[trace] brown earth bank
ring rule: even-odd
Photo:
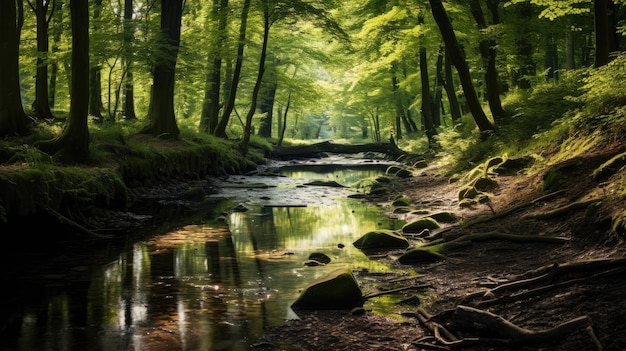
[[[626,350],[626,252],[622,233],[612,230],[611,215],[625,209],[623,196],[614,196],[624,192],[624,166],[604,181],[593,180],[592,172],[623,149],[619,144],[605,149],[553,164],[533,174],[526,168],[511,174],[494,176],[496,183],[482,203],[459,208],[458,193],[462,183],[443,176],[436,165],[414,171],[412,177],[397,180],[391,192],[384,195],[368,196],[365,200],[377,203],[392,215],[409,220],[420,216],[420,210],[454,212],[462,220],[431,231],[426,238],[454,244],[446,246],[445,259],[429,262],[397,263],[398,251],[378,252],[370,257],[418,274],[409,283],[423,288],[421,303],[404,305],[397,316],[382,316],[367,310],[363,313],[332,310],[299,312],[299,318],[268,330],[263,337],[268,343],[257,346],[266,349],[340,350]],[[368,292],[390,293],[383,277],[367,286]],[[391,204],[399,195],[410,199],[410,212],[400,211]],[[415,290],[399,283],[397,294],[408,299],[415,295]],[[546,187],[548,174],[560,173],[558,186]]]

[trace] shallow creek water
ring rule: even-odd
[[[211,208],[198,215],[177,219],[181,224],[171,228],[161,225],[149,228],[150,234],[136,241],[105,245],[84,255],[91,255],[78,266],[63,266],[73,257],[49,257],[36,267],[24,266],[13,284],[16,288],[8,299],[1,326],[0,350],[252,350],[266,327],[283,323],[299,316],[289,307],[305,285],[332,270],[345,267],[373,272],[390,272],[392,268],[367,257],[351,244],[363,234],[374,229],[398,229],[403,223],[388,217],[378,208],[347,197],[357,192],[348,186],[361,179],[382,174],[387,165],[374,161],[334,158],[323,162],[336,166],[321,165],[321,161],[271,165],[281,176],[233,176],[219,181],[220,192],[210,196]],[[328,265],[311,267],[303,264],[312,252],[323,252],[332,259]],[[307,186],[311,180],[332,180],[347,187]],[[365,308],[386,313],[384,298]],[[38,257],[25,255],[22,260],[32,262]]]

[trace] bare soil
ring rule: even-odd
[[[591,176],[593,170],[621,150],[623,146],[617,145],[600,151],[553,164],[541,172],[530,174],[526,170],[510,175],[500,175],[495,178],[499,186],[490,192],[489,201],[469,208],[459,208],[457,193],[463,182],[451,182],[436,165],[414,170],[413,177],[398,180],[393,193],[365,199],[381,205],[392,215],[409,220],[420,215],[395,213],[391,201],[400,195],[410,198],[412,209],[426,209],[432,212],[452,211],[463,219],[430,232],[431,237],[440,232],[452,238],[467,234],[494,232],[564,238],[563,243],[529,242],[515,242],[504,240],[469,241],[445,252],[445,259],[432,263],[398,264],[395,260],[397,252],[382,253],[371,257],[419,274],[419,284],[428,286],[420,305],[404,307],[398,318],[378,315],[370,311],[358,314],[347,311],[312,311],[298,314],[300,318],[270,329],[264,337],[271,349],[334,350],[626,350],[626,279],[624,259],[626,251],[623,239],[611,230],[611,215],[625,208],[623,197],[613,195],[623,193],[624,168],[608,179],[598,184]],[[506,325],[522,328],[528,334],[544,331],[580,317],[586,317],[582,323],[550,335],[547,340],[507,334]],[[461,324],[461,316],[456,314],[460,306],[469,306],[501,317],[497,323],[486,327],[482,320]],[[535,216],[587,199],[602,200],[551,216]],[[560,175],[558,189],[544,190],[544,174],[557,169]],[[576,262],[582,264],[570,270],[556,269]],[[412,297],[414,290],[397,292]],[[521,281],[528,283],[508,286],[504,284]]]

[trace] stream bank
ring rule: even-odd
[[[555,163],[540,172],[533,172],[531,165],[512,173],[495,176],[497,185],[486,192],[486,199],[466,207],[459,207],[459,190],[464,186],[463,177],[449,177],[436,165],[414,171],[412,177],[397,180],[392,192],[365,197],[383,208],[391,215],[408,221],[434,211],[452,211],[462,218],[462,222],[429,232],[429,239],[445,243],[464,238],[458,245],[447,247],[444,260],[399,264],[397,250],[382,252],[370,258],[417,275],[419,279],[411,284],[429,287],[427,297],[414,304],[399,305],[402,311],[395,316],[382,316],[367,310],[363,315],[353,315],[346,311],[312,311],[271,330],[265,336],[268,344],[285,342],[305,350],[477,350],[622,350],[626,348],[626,274],[626,250],[620,230],[614,231],[615,217],[626,207],[622,196],[625,171],[623,167],[605,181],[594,181],[593,173],[621,150],[620,145],[603,150],[591,151],[579,157]],[[557,243],[492,239],[478,240],[478,235],[495,232],[525,237],[564,238]],[[547,186],[547,174],[561,173],[557,188]],[[382,292],[390,290],[389,282],[382,277],[372,285]],[[408,208],[396,208],[393,203],[399,196],[409,200]],[[394,295],[401,301],[412,297],[411,289],[401,290]],[[480,311],[468,318],[468,308],[475,308]]]

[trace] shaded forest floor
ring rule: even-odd
[[[491,191],[489,202],[465,208],[458,207],[458,192],[460,184],[440,175],[440,169],[435,165],[414,171],[414,177],[399,180],[391,194],[366,198],[384,208],[392,215],[409,220],[416,215],[395,213],[391,201],[399,195],[410,198],[412,208],[434,211],[451,211],[463,218],[460,222],[443,226],[429,234],[452,238],[468,234],[498,233],[560,238],[562,242],[516,242],[505,240],[468,240],[445,251],[445,259],[436,262],[401,265],[395,260],[399,252],[383,252],[370,257],[418,274],[411,284],[424,287],[420,305],[404,305],[397,319],[368,312],[358,315],[345,311],[315,311],[299,313],[300,319],[288,321],[282,326],[271,328],[264,337],[274,348],[286,345],[306,350],[626,350],[626,250],[623,239],[611,231],[611,214],[625,209],[623,197],[611,195],[624,193],[624,166],[604,182],[595,182],[591,175],[598,166],[623,150],[619,143],[572,159],[556,163],[534,174],[518,174],[496,177],[498,187]],[[561,173],[557,190],[548,192],[544,188],[546,176],[551,170]],[[376,283],[368,283],[368,290],[384,287],[386,278],[381,277]],[[414,289],[397,291],[408,299],[416,294]],[[568,207],[583,200],[584,207]],[[563,323],[558,329],[550,329]]]

